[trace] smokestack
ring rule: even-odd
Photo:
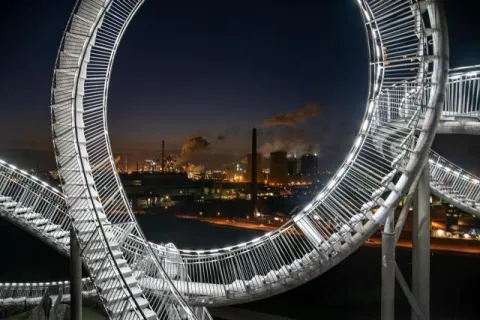
[[[139,172],[139,165],[137,161],[136,166],[136,171]]]
[[[251,199],[253,207],[253,214],[256,215],[257,211],[257,174],[258,176],[257,169],[257,129],[253,127],[252,134],[252,164],[251,175],[252,173],[251,180]]]
[[[165,173],[165,152],[164,154],[165,148],[165,142],[166,141],[162,140],[162,157],[161,161],[162,173]]]

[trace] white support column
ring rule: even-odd
[[[416,198],[413,215],[412,228],[412,293],[416,300],[426,320],[429,320],[430,293],[430,206],[429,167],[428,161],[426,161],[419,180],[416,194]],[[412,320],[418,320],[416,313],[412,311]]]
[[[394,216],[394,211],[392,210],[386,220],[382,234],[382,253],[381,262],[382,266],[381,279],[382,283],[381,292],[381,320],[393,320],[395,315],[395,247],[396,243],[395,239]]]
[[[72,225],[70,232],[70,278],[71,290],[70,294],[71,300],[71,310],[70,319],[75,320],[79,320],[83,319],[82,312],[82,262],[80,245],[75,232]]]

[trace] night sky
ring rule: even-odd
[[[264,153],[280,147],[300,154],[309,148],[322,155],[326,166],[334,167],[353,140],[364,111],[367,88],[367,60],[365,34],[355,0],[319,1],[233,2],[163,1],[147,0],[128,28],[116,57],[110,88],[108,116],[114,154],[127,155],[131,163],[146,157],[159,158],[162,138],[166,140],[168,153],[179,153],[184,142],[195,136],[202,136],[211,144],[208,148],[193,155],[193,160],[211,167],[242,159],[249,150],[249,130],[256,125],[260,130],[259,146]],[[2,113],[0,120],[0,157],[24,166],[40,165],[44,169],[54,166],[51,142],[49,102],[52,71],[62,34],[75,0],[55,0],[29,1],[3,0],[0,9],[0,55],[1,59],[0,94]],[[480,25],[473,1],[446,0],[451,46],[451,67],[480,63]],[[480,154],[480,139],[476,137],[448,137],[439,138],[434,149],[469,169],[480,160],[471,154]],[[295,119],[297,123],[274,125],[273,120]],[[455,151],[447,146],[456,145]]]

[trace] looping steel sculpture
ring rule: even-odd
[[[426,161],[444,105],[448,73],[448,39],[443,7],[440,1],[382,0],[358,0],[364,21],[369,49],[369,93],[362,125],[347,157],[325,188],[304,208],[283,226],[256,239],[230,247],[211,250],[193,251],[148,243],[133,215],[116,170],[110,146],[106,116],[109,81],[117,48],[128,24],[143,2],[139,0],[79,0],[66,29],[58,56],[52,86],[52,131],[56,157],[69,217],[83,246],[83,257],[92,274],[93,282],[111,318],[131,319],[170,318],[209,318],[205,308],[190,309],[189,305],[226,305],[259,299],[286,291],[319,275],[340,262],[359,247],[376,230],[405,194]],[[56,238],[45,231],[41,235],[54,243]],[[60,224],[48,220],[41,223],[52,228]],[[14,202],[22,208],[28,208],[19,197]],[[472,212],[478,212],[474,198]],[[448,190],[442,194],[448,198]]]

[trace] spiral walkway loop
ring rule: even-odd
[[[278,294],[312,279],[337,264],[360,246],[377,228],[397,205],[426,161],[444,101],[448,68],[448,41],[442,4],[436,1],[387,0],[360,0],[359,4],[366,26],[370,56],[370,78],[369,97],[363,122],[353,146],[346,159],[327,186],[305,208],[282,227],[257,239],[231,247],[204,251],[177,250],[148,243],[137,224],[116,171],[110,147],[106,117],[108,86],[113,60],[120,40],[130,20],[143,1],[137,0],[84,0],[78,2],[64,35],[55,70],[52,93],[52,125],[55,149],[60,176],[73,225],[83,245],[83,257],[89,267],[96,287],[111,317],[124,319],[179,318],[209,317],[204,308],[193,311],[185,304],[184,297],[192,305],[220,305],[240,303]],[[25,220],[21,215],[11,214],[10,206],[1,206],[7,216]],[[13,206],[28,209],[19,197],[15,197]],[[378,154],[378,140],[385,152]],[[17,182],[5,179],[7,185]]]
[[[387,0],[364,0],[359,3],[366,27],[370,52],[370,79],[369,98],[362,126],[349,155],[326,188],[300,213],[278,230],[246,244],[214,251],[192,253],[180,250],[182,260],[187,266],[190,283],[212,283],[207,294],[188,290],[187,299],[194,304],[228,304],[251,300],[285,291],[317,276],[343,259],[362,244],[365,239],[376,230],[388,212],[394,208],[423,165],[433,138],[443,102],[448,66],[448,43],[441,4],[434,1]],[[117,247],[122,250],[129,266],[140,265],[142,261],[151,260],[159,271],[162,267],[155,257],[150,257],[151,250],[135,221],[115,168],[108,138],[106,111],[109,78],[117,46],[126,27],[141,1],[110,1],[108,11],[98,7],[95,11],[101,22],[88,29],[94,41],[90,41],[81,59],[73,59],[81,72],[73,77],[73,96],[70,83],[66,95],[75,102],[65,105],[55,101],[53,105],[55,142],[60,173],[72,212],[78,209],[84,217],[84,208],[88,205],[90,209],[86,216],[99,225],[99,237],[112,257],[112,244],[105,229],[108,224],[124,230]],[[375,146],[377,137],[388,137],[388,143],[393,149],[402,148],[400,153],[389,152],[378,158]],[[395,107],[406,124],[391,122],[385,113]],[[422,109],[425,113],[419,140],[413,138]],[[135,279],[144,284],[148,282],[150,274],[135,272]],[[427,82],[431,88],[427,105],[422,104]],[[134,247],[127,247],[126,239],[140,238]],[[58,120],[66,111],[69,118],[65,127]],[[405,88],[409,91],[409,98],[400,100]],[[120,283],[128,289],[124,276],[119,276]],[[72,35],[67,31],[66,37],[71,40]],[[62,135],[65,131],[69,133],[65,139]],[[229,284],[218,287],[214,283]],[[63,61],[60,53],[60,68]],[[112,230],[112,237],[118,237]]]
[[[173,285],[178,286],[190,304],[233,304],[273,295],[297,286],[317,276],[341,261],[362,244],[378,227],[390,211],[394,209],[421,168],[427,156],[441,112],[448,68],[448,47],[442,5],[434,1],[380,0],[359,1],[367,31],[370,53],[370,79],[369,98],[362,126],[349,155],[328,185],[308,206],[282,227],[257,239],[233,247],[204,251],[180,250],[173,253],[165,247],[156,247],[157,255],[147,242],[133,216],[114,166],[108,135],[106,117],[108,82],[116,49],[126,27],[142,1],[117,1],[85,0],[78,3],[64,37],[55,72],[52,94],[52,118],[55,147],[59,171],[73,224],[84,245],[84,256],[111,318],[140,318],[169,317],[172,303],[176,303],[187,316],[195,317]],[[385,137],[391,150],[402,149],[400,153],[386,152],[379,158],[376,149],[376,137]],[[162,263],[189,275],[172,282],[163,268]],[[423,110],[425,118],[421,127],[416,126]],[[423,105],[425,90],[430,90],[428,103]],[[401,118],[406,123],[396,123],[392,118]],[[419,139],[414,139],[414,133],[420,128]],[[404,90],[408,91],[408,99],[404,99]]]
[[[99,197],[98,189],[103,191],[103,195],[124,192],[108,183],[112,175],[107,172],[114,170],[106,129],[101,122],[104,115],[105,92],[108,85],[111,62],[119,40],[130,20],[144,0],[78,0],[64,35],[58,56],[52,86],[52,127],[55,151],[60,177],[75,231],[82,244],[82,256],[89,268],[95,284],[110,317],[114,319],[164,319],[181,318],[196,319],[196,316],[172,285],[142,234],[132,214],[127,210],[108,210],[113,206],[120,209],[127,206],[125,202],[119,206],[108,199]],[[141,241],[138,248],[146,256],[152,255],[152,264],[157,270],[156,275],[163,278],[162,296],[155,295],[148,291],[142,291],[137,282],[143,276],[140,271],[134,269],[121,250],[123,242],[129,234],[136,235]],[[93,141],[102,141],[107,148],[90,147]],[[120,227],[123,231],[117,235],[111,231]],[[100,130],[90,128],[100,121]],[[201,318],[209,316],[205,309]],[[97,162],[98,158],[102,158],[102,166]]]
[[[420,169],[428,153],[443,103],[448,67],[448,46],[444,37],[442,9],[434,2],[413,4],[409,1],[362,1],[360,5],[365,19],[371,54],[370,72],[371,82],[369,99],[363,123],[357,138],[347,158],[325,189],[320,192],[314,200],[282,227],[259,238],[233,247],[204,251],[180,250],[182,261],[186,266],[190,282],[173,281],[181,292],[187,292],[190,304],[231,304],[257,299],[279,293],[299,285],[317,276],[338,263],[355,250],[374,232],[383,221],[387,213],[394,209]],[[385,153],[383,157],[378,157],[375,140],[380,136],[387,136],[390,145],[403,150],[399,153]],[[385,115],[394,107],[406,123],[394,123]],[[425,109],[423,124],[419,138],[415,139],[416,123]],[[426,83],[430,83],[430,98],[427,105],[422,105]],[[140,283],[144,287],[152,285],[152,289],[160,283],[142,279]],[[403,100],[405,87],[411,96]],[[124,250],[136,255],[134,250]]]

